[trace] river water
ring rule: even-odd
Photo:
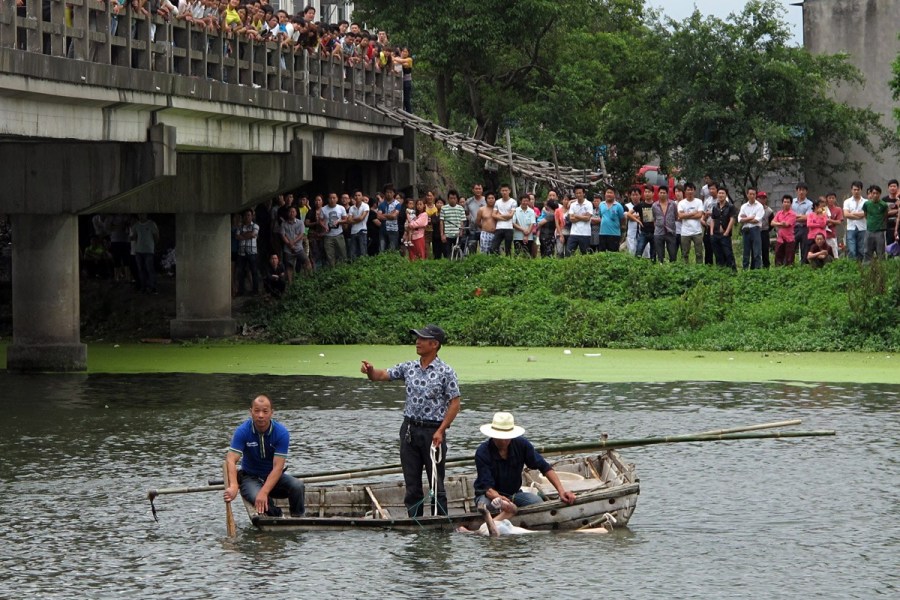
[[[808,429],[838,429],[838,437],[671,445],[622,450],[623,459],[636,463],[643,490],[629,528],[607,536],[548,534],[494,539],[438,532],[261,533],[252,528],[242,509],[235,511],[239,536],[227,539],[220,493],[163,496],[156,501],[160,522],[154,522],[146,496],[148,488],[199,485],[218,475],[232,429],[245,418],[248,399],[262,391],[274,397],[277,418],[292,430],[291,472],[310,471],[396,462],[402,391],[395,385],[336,378],[208,375],[103,376],[65,375],[22,376],[0,372],[3,417],[0,421],[0,598],[125,598],[151,595],[156,598],[266,597],[271,598],[442,598],[631,597],[635,598],[896,597],[900,567],[900,452],[900,390],[895,386],[701,383],[635,384],[512,382],[463,386],[463,409],[450,433],[450,456],[471,455],[482,438],[477,428],[497,410],[511,410],[534,443],[553,444],[594,440],[604,431],[614,438],[672,434],[796,418]]]

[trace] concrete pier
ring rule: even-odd
[[[5,0],[0,3],[0,161],[4,166],[4,185],[0,187],[0,214],[13,216],[13,342],[7,352],[9,370],[85,370],[87,348],[80,343],[78,215],[121,213],[175,213],[177,265],[176,316],[169,325],[172,338],[227,337],[236,331],[231,315],[230,214],[313,181],[313,160],[328,165],[328,178],[316,183],[324,189],[342,189],[349,183],[371,190],[387,178],[402,190],[414,184],[415,154],[395,141],[405,134],[400,123],[370,107],[381,105],[392,109],[402,102],[401,79],[359,64],[350,75],[339,57],[315,57],[270,43],[224,38],[224,32],[197,31],[188,24],[127,12],[117,15],[117,36],[92,25],[110,20],[109,3],[76,2],[66,15],[60,2],[46,15],[39,0],[26,0],[23,8]],[[230,57],[220,50],[227,42],[235,51]],[[151,25],[156,25],[155,44],[150,38]],[[70,47],[78,60],[68,58]]]
[[[900,3],[896,0],[805,0],[802,5],[804,47],[814,54],[831,54],[842,52],[848,53],[850,63],[859,68],[865,78],[865,85],[852,84],[829,90],[837,100],[854,107],[869,108],[882,116],[882,124],[893,131],[898,127],[892,111],[895,105],[889,85],[892,76],[892,63],[900,51],[897,28],[900,21]],[[851,146],[850,159],[862,163],[861,171],[841,174],[838,189],[844,193],[848,192],[852,180],[861,179],[865,186],[876,183],[885,189],[887,180],[900,176],[896,158],[887,153],[882,163],[877,161],[856,145]],[[824,185],[811,175],[806,178],[812,189],[823,190]]]
[[[169,323],[172,338],[225,337],[235,334],[235,323],[231,316],[230,215],[179,213],[176,217],[176,318]]]
[[[79,258],[77,217],[73,215],[21,215],[15,215],[13,222],[15,233],[12,255],[13,324],[13,343],[7,348],[7,369],[23,371],[71,371],[86,370],[87,348],[80,340]]]

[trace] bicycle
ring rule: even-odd
[[[468,237],[465,229],[463,229],[457,237],[451,249],[450,258],[452,260],[461,260],[467,257],[469,251],[468,248],[467,237]]]

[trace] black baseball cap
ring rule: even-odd
[[[440,327],[433,324],[429,324],[420,329],[410,329],[410,332],[419,338],[428,339],[435,339],[442,345],[445,341],[445,331]]]

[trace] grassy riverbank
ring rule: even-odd
[[[473,348],[446,346],[440,356],[453,365],[465,383],[505,380],[554,379],[593,382],[723,381],[789,381],[827,383],[849,382],[864,383],[900,383],[900,355],[877,353],[762,353],[539,348]],[[159,345],[155,344],[90,344],[89,349],[89,369],[91,373],[159,373],[172,372],[334,376],[362,378],[358,368],[364,358],[382,367],[415,358],[414,346],[311,346],[228,344]]]
[[[409,325],[437,322],[447,330],[451,344],[468,346],[567,347],[711,351],[795,352],[828,351],[900,352],[900,261],[888,261],[869,268],[844,259],[817,271],[805,266],[733,273],[715,267],[670,263],[659,265],[621,254],[603,254],[559,260],[511,260],[494,256],[476,256],[461,262],[435,261],[410,263],[396,255],[380,256],[300,280],[282,302],[259,309],[254,318],[273,342],[290,339],[319,344],[407,344]]]

